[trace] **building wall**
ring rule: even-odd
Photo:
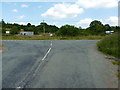
[[[34,35],[34,32],[20,32],[21,35]]]
[[[6,34],[10,34],[10,31],[6,31]]]
[[[114,33],[114,31],[105,31],[106,34],[110,34]]]

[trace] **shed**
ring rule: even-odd
[[[30,31],[27,32],[24,31],[20,32],[20,35],[34,35],[34,32],[28,32]]]
[[[6,34],[10,34],[10,31],[6,31]]]
[[[110,34],[114,33],[114,31],[105,31],[106,34]]]

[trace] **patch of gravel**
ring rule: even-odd
[[[120,61],[120,59],[112,56],[105,56],[105,58],[110,60],[113,61]]]

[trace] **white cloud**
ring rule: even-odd
[[[25,22],[8,22],[13,24],[14,24],[14,23],[22,25],[27,25],[27,23]]]
[[[3,2],[74,2],[76,0],[0,0]]]
[[[25,15],[23,15],[19,16],[16,18],[21,19],[25,18]]]
[[[67,4],[63,3],[65,4],[56,4],[52,7],[48,9],[45,13],[41,14],[41,16],[46,17],[55,18],[59,19],[68,18],[75,17],[82,13],[83,13],[84,10],[77,5],[75,4]]]
[[[86,18],[81,20],[76,24],[83,27],[81,28],[85,28],[89,26],[89,24],[94,20],[90,18]]]
[[[118,0],[79,0],[75,3],[77,4],[81,6],[81,7],[88,8],[109,8],[116,7],[118,4]]]
[[[17,13],[19,11],[16,9],[14,9],[11,11]]]
[[[30,6],[26,4],[22,4],[21,7],[24,8],[26,8]]]
[[[114,16],[110,16],[109,18],[104,20],[103,23],[107,24],[105,23],[107,23],[113,26],[117,26],[118,24],[118,17]]]
[[[114,16],[110,16],[109,18],[99,20],[99,19],[86,18],[81,20],[78,22],[77,23],[78,26],[82,26],[82,28],[86,28],[89,27],[90,23],[95,20],[101,21],[104,25],[107,24],[109,24],[111,26],[118,26],[118,17]]]

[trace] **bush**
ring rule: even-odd
[[[79,34],[79,29],[73,26],[69,25],[65,25],[63,26],[62,26],[56,34],[60,36],[78,36]]]
[[[111,35],[109,35],[107,36],[97,43],[98,49],[106,54],[111,55],[115,57],[120,58],[120,51],[119,46],[119,42],[120,34],[119,36],[120,33],[115,33]]]

